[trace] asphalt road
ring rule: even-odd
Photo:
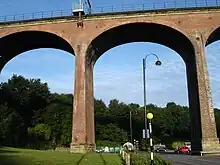
[[[171,160],[173,163],[173,165],[220,165],[220,157],[216,156],[194,156],[183,154],[176,154],[172,152],[167,152],[169,153],[159,153],[159,155],[163,157],[163,158],[167,160]]]

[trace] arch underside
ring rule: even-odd
[[[22,53],[31,50],[41,48],[53,48],[58,49],[69,52],[70,53],[74,55],[74,51],[72,47],[67,41],[60,37],[54,34],[48,32],[38,31],[22,31],[24,32],[19,32],[11,34],[1,38],[0,41],[0,72],[6,64],[8,62],[13,58]]]
[[[135,42],[148,42],[157,43],[168,47],[177,52],[183,59],[186,63],[193,55],[194,53],[194,49],[192,44],[188,38],[180,32],[170,27],[164,25],[152,23],[132,23],[124,25],[123,25],[116,27],[113,28],[104,32],[94,39],[91,43],[88,50],[87,55],[88,58],[90,62],[95,63],[100,56],[110,49],[117,46],[128,43]],[[146,49],[146,54],[151,52],[148,52]]]
[[[212,32],[208,39],[206,43],[206,46],[210,45],[208,44],[212,44],[212,43],[220,40],[220,27],[217,28],[217,29]]]
[[[209,82],[207,82],[207,73],[205,69],[202,65],[206,63],[202,57],[198,55],[202,53],[203,49],[199,48],[196,44],[194,46],[192,43],[184,34],[179,31],[167,26],[159,24],[151,23],[129,23],[131,24],[122,25],[111,29],[104,32],[95,38],[91,43],[88,48],[87,53],[88,66],[94,65],[100,56],[110,49],[119,45],[134,42],[151,42],[160,44],[166,46],[179,54],[185,62],[186,66],[188,93],[189,105],[190,113],[191,133],[192,151],[196,153],[201,151],[213,149],[211,145],[214,144],[215,146],[219,143],[218,138],[215,143],[210,143],[208,139],[216,139],[215,123],[209,118],[212,116],[212,112],[210,110],[207,114],[207,109],[211,109],[211,102],[209,98],[209,94],[207,90],[209,87]],[[210,42],[214,42],[219,34],[219,32],[214,34],[214,38],[210,39]],[[145,54],[151,53],[146,50]],[[91,68],[87,66],[88,70]],[[207,130],[207,124],[209,128]]]

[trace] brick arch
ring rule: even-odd
[[[182,57],[185,62],[189,61],[194,53],[194,47],[192,43],[188,37],[184,34],[178,30],[166,25],[157,23],[141,22],[134,23],[129,23],[113,27],[103,32],[94,38],[90,43],[87,50],[87,58],[91,63],[95,64],[99,57],[107,51],[112,48],[124,44],[134,42],[148,42],[157,43],[165,46],[170,48],[176,52]]]
[[[216,28],[210,33],[210,34],[207,39],[205,43],[206,45],[207,46],[214,42],[218,41],[219,39],[220,41],[220,26]]]
[[[27,51],[40,48],[53,48],[62,50],[70,53],[74,55],[74,51],[71,45],[63,38],[55,34],[49,32],[41,31],[31,30],[29,31],[22,31],[13,33],[0,38],[0,72],[6,64],[8,62],[15,57],[20,54]]]

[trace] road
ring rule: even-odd
[[[173,165],[220,165],[220,157],[214,156],[202,156],[204,157],[198,156],[194,156],[183,154],[174,154],[173,152],[169,152],[167,153],[160,153],[159,155],[163,157],[163,158],[167,160],[171,160],[173,163]]]

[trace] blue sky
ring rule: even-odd
[[[94,83],[95,97],[102,99],[107,103],[108,103],[110,99],[116,98],[126,103],[134,102],[143,105],[142,59],[146,54],[151,53],[158,54],[163,64],[159,67],[154,65],[155,59],[153,56],[149,56],[147,64],[147,103],[157,104],[159,106],[165,106],[167,102],[172,101],[182,105],[188,105],[186,77],[185,67],[182,58],[172,50],[164,46],[151,43],[130,43],[113,48],[101,56],[97,62],[94,69]],[[11,60],[4,68],[0,77],[0,81],[6,81],[14,74],[21,74],[28,78],[39,78],[48,83],[52,92],[65,93],[72,93],[74,85],[74,68],[75,58],[68,53],[60,50],[52,49],[38,49],[23,53]],[[0,5],[0,15],[4,15],[20,13],[24,13],[42,11],[46,11],[71,8],[72,0],[34,0],[30,1],[26,0],[1,0]],[[206,47],[209,74],[211,82],[211,86],[214,106],[220,108],[220,76],[219,72],[220,68],[220,40]],[[120,4],[133,4],[146,3],[146,0],[113,0],[109,1],[91,0],[93,7]],[[59,61],[59,68],[57,64]]]

